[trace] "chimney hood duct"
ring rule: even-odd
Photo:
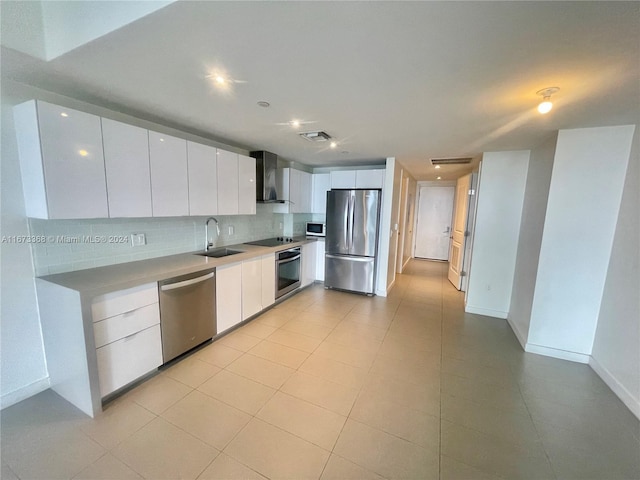
[[[278,193],[276,187],[277,154],[265,151],[252,151],[249,155],[256,159],[256,199],[257,203],[284,203],[284,200],[278,199]]]

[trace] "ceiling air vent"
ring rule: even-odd
[[[443,158],[431,159],[431,165],[447,165],[464,164],[468,164],[472,162],[472,158],[451,157],[453,158]]]
[[[323,142],[328,141],[332,137],[323,131],[315,131],[311,132],[306,132],[298,134],[305,139],[309,141],[316,142]]]

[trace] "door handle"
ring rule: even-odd
[[[164,291],[176,289],[188,286],[202,282],[214,277],[215,272],[211,272],[211,273],[192,279],[165,285],[160,286],[161,291]]]

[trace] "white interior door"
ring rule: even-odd
[[[419,190],[418,218],[416,234],[415,257],[439,260],[448,260],[450,247],[451,225],[455,187],[421,186]]]
[[[461,289],[465,245],[465,241],[467,236],[466,227],[467,223],[469,200],[469,194],[471,186],[471,174],[458,178],[456,186],[455,203],[449,262],[448,278],[457,290]]]

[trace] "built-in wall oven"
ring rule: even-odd
[[[301,286],[301,251],[300,247],[292,248],[276,252],[276,267],[275,271],[276,279],[276,290],[275,299],[279,298]]]

